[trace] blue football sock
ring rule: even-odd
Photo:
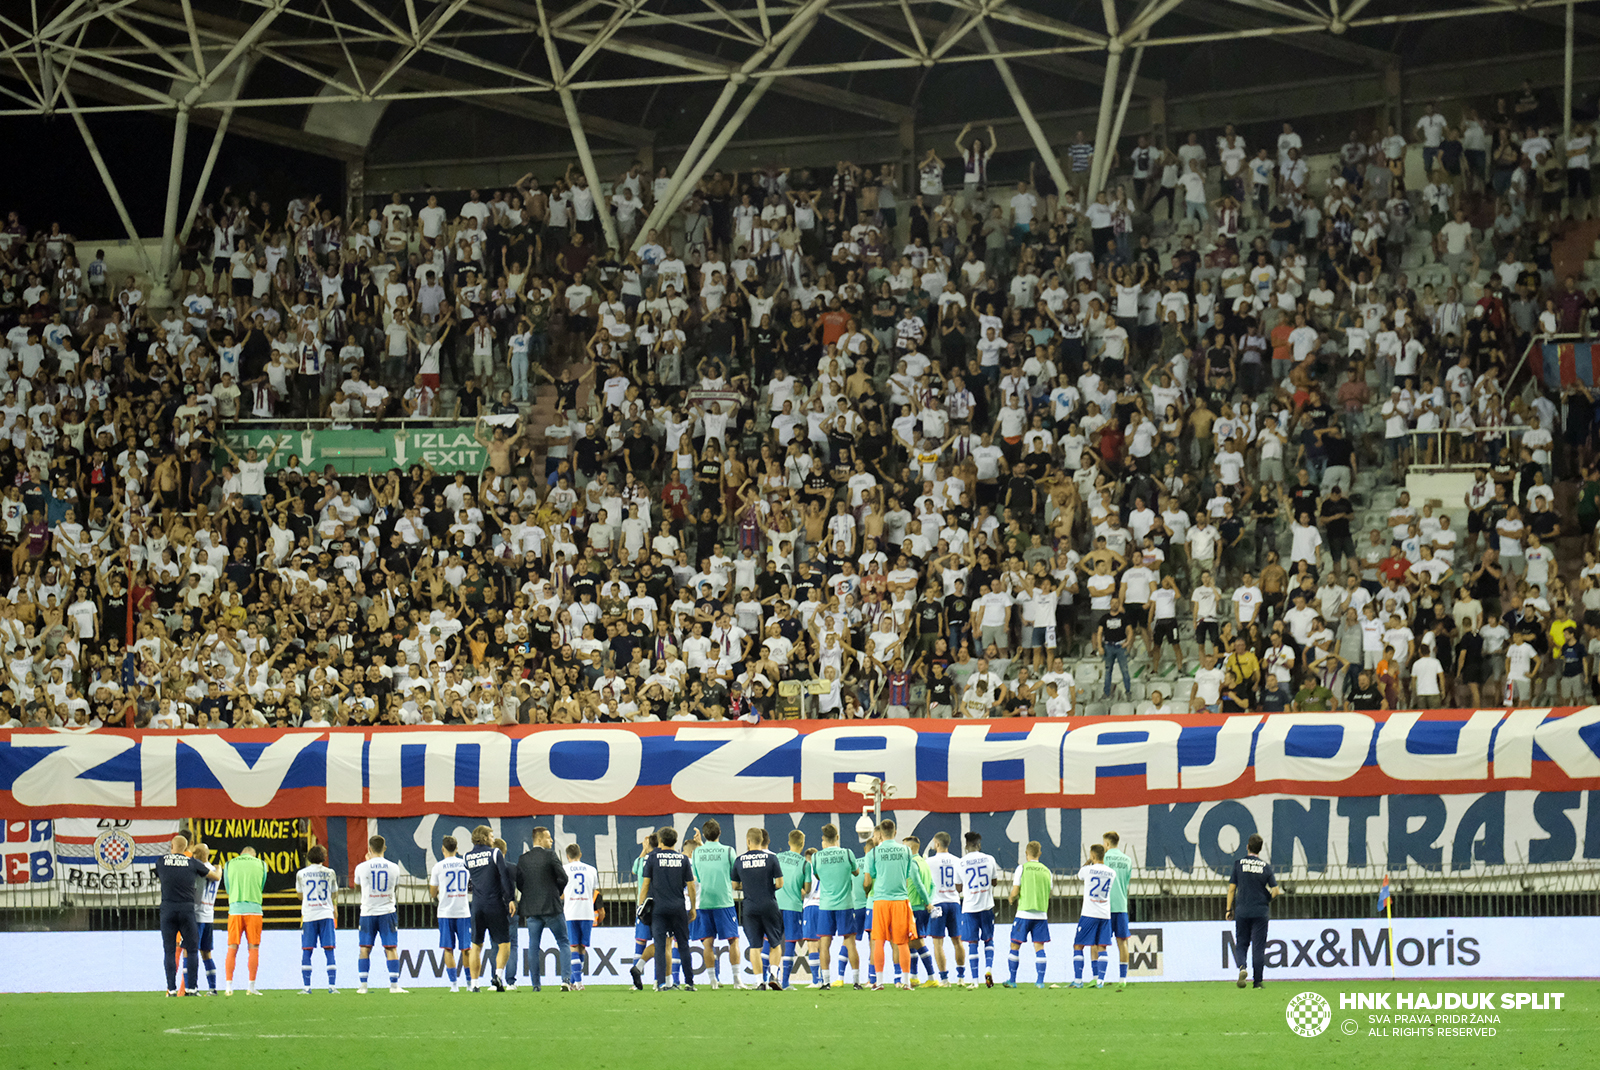
[[[975,979],[977,978],[979,957],[979,945],[977,941],[968,941],[968,961],[971,966],[971,976]]]
[[[761,978],[764,982],[771,976],[770,955],[767,949],[764,946],[760,954],[761,970]],[[737,980],[737,970],[735,970],[735,977]]]
[[[391,986],[398,986],[400,978],[400,964],[398,959],[387,959],[389,979]]]
[[[917,975],[919,963],[919,956],[917,952],[912,952],[910,959],[910,979],[915,982]]]
[[[1120,973],[1119,975],[1121,981],[1126,982],[1128,975],[1128,961],[1120,961],[1119,966]]]
[[[1073,954],[1074,977],[1076,981],[1081,981],[1083,976],[1084,962],[1084,953],[1082,948],[1075,948]]]
[[[1045,949],[1041,947],[1036,949],[1036,967],[1037,981],[1043,983],[1045,979],[1047,966],[1047,958]]]
[[[458,984],[458,977],[457,968],[453,966],[447,966],[446,971],[447,977],[453,987]],[[306,971],[308,979],[307,983],[309,987],[309,971]]]
[[[302,971],[303,987],[310,988],[311,984],[313,948],[303,948],[302,953]]]
[[[335,949],[331,947],[325,949],[328,984],[330,988],[335,986],[336,982],[336,972]]]
[[[924,944],[918,955],[920,958],[923,970],[928,978],[933,978],[935,973],[935,966],[932,954],[927,944]]]
[[[821,966],[820,955],[818,951],[813,950],[807,954],[807,960],[810,972],[812,983],[820,983],[821,976],[820,973]]]
[[[986,970],[992,971],[995,957],[995,949],[992,941],[985,944],[985,962]]]
[[[1098,980],[1104,980],[1106,973],[1106,961],[1104,956],[1096,956],[1093,961],[1093,971],[1094,977]]]
[[[795,958],[792,949],[782,956],[782,964],[781,983],[785,988],[789,987]]]
[[[963,980],[966,976],[966,967],[965,962],[956,964],[957,980]]]
[[[841,944],[840,952],[838,958],[838,962],[837,973],[842,979],[848,966],[848,953],[846,948]]]
[[[1008,954],[1009,977],[1013,984],[1016,980],[1019,967],[1020,958],[1018,949],[1014,948]]]
[[[869,960],[867,966],[868,984],[877,984],[877,973],[875,965]]]
[[[575,984],[580,983],[583,975],[583,952],[579,950],[573,950],[571,954],[571,981]]]
[[[370,956],[363,955],[358,958],[358,975],[360,984],[366,985],[369,977],[370,961]]]

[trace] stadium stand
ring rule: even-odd
[[[613,247],[581,169],[496,190],[378,199],[351,221],[309,196],[275,207],[231,189],[202,207],[182,250],[169,309],[70,233],[73,221],[9,219],[0,241],[5,437],[0,447],[5,725],[191,727],[1039,715],[1430,706],[1588,698],[1600,611],[1592,394],[1580,375],[1551,379],[1540,343],[1587,332],[1600,246],[1587,179],[1593,136],[1580,122],[1565,143],[1547,103],[1536,96],[1423,113],[1412,129],[1351,135],[1337,153],[1307,159],[1292,124],[1262,143],[1227,130],[1128,143],[1091,198],[1092,145],[1062,147],[1071,182],[987,182],[993,137],[973,130],[906,173],[895,163],[713,173],[634,247],[668,180],[636,165],[610,183]],[[298,428],[389,430],[423,420],[461,423],[482,448],[482,469],[423,465],[355,475],[301,463]],[[1477,468],[1467,496],[1413,501],[1407,475]],[[293,428],[270,450],[245,450],[242,435]]]

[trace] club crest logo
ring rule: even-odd
[[[121,872],[129,868],[133,862],[135,854],[135,844],[130,834],[121,829],[109,829],[98,836],[94,842],[93,849],[95,860],[101,868],[114,872]]]
[[[1325,998],[1315,992],[1305,991],[1293,997],[1286,1007],[1286,1020],[1290,1030],[1302,1037],[1311,1038],[1321,1035],[1331,1023],[1332,1007]]]

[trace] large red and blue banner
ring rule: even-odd
[[[862,801],[845,787],[857,774],[879,775],[897,786],[894,807],[933,812],[1168,806],[1268,795],[1349,797],[1525,791],[1555,793],[1600,790],[1600,706],[1580,708],[1364,713],[1356,712],[984,721],[906,721],[682,724],[230,731],[15,730],[0,736],[0,817],[174,818],[179,817],[400,817],[453,812],[501,818],[546,813],[580,816],[718,812],[750,814],[854,812]]]
[[[1541,378],[1545,386],[1565,388],[1581,384],[1593,388],[1600,384],[1600,347],[1590,343],[1544,343],[1542,347]]]

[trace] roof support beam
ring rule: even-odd
[[[177,241],[180,246],[187,241],[202,203],[205,191],[207,187],[234,111],[230,106],[222,111],[213,135],[213,139],[191,200],[189,209]],[[242,62],[237,65],[232,96],[236,100],[241,93],[250,71],[250,64]]]
[[[619,249],[618,237],[610,208],[601,188],[600,179],[571,90],[566,87],[566,73],[562,65],[546,16],[542,0],[537,0],[543,42],[552,75],[558,86],[558,93],[569,124],[569,128],[590,193],[594,211],[600,220],[608,248]]]
[[[110,199],[147,273],[154,277],[154,266],[125,206],[115,182],[81,113],[77,112],[77,106],[65,76],[61,74],[59,81],[63,98],[100,176]]]
[[[360,159],[366,150],[363,146],[285,126],[235,111],[229,127],[233,132],[265,143],[309,152],[346,161]],[[141,86],[142,93],[135,93],[119,85],[102,81],[103,76],[78,64],[60,80],[77,92],[107,103],[103,108],[75,103],[68,106],[86,114],[100,112],[114,113],[120,109],[162,113],[170,112],[174,105],[172,99]],[[215,127],[224,110],[201,108],[193,111],[191,121],[202,126]],[[15,71],[0,66],[0,77],[20,78]],[[155,96],[161,103],[152,103],[144,93]]]
[[[1107,180],[1132,96],[1132,89],[1145,49],[1144,44],[1139,44],[1134,49],[1127,76],[1123,78],[1123,88],[1117,110],[1113,120],[1107,145],[1108,151],[1104,158],[1095,158],[1092,162],[1095,177],[1090,180],[1101,189]]]
[[[783,77],[776,80],[772,88],[786,96],[895,122],[911,117],[912,108],[799,77]],[[609,51],[698,73],[732,75],[738,69],[715,57],[664,42],[641,38],[614,36],[603,46]],[[556,36],[581,44],[587,43],[587,37],[574,33],[557,31]]]
[[[1001,79],[1012,98],[1019,115],[1059,192],[1064,194],[1070,187],[1060,164],[1058,154],[1052,147],[1032,111],[1006,60],[996,56],[993,62]],[[995,41],[986,23],[980,22],[977,28],[980,38],[991,53],[998,51]]]
[[[251,49],[277,18],[288,6],[291,0],[275,0],[274,5],[262,13],[238,38],[231,49],[190,90],[181,102],[188,107],[200,100],[223,73]]]
[[[1069,55],[1055,55],[1017,58],[1008,61],[1013,64],[1100,86],[1105,77],[1105,66],[1101,63],[1088,61]],[[887,12],[863,11],[856,14],[863,21],[888,29],[900,26],[904,23]],[[1163,96],[1166,88],[1161,80],[1142,77],[1134,82],[1135,93],[1142,97]],[[937,20],[921,17],[910,24],[919,30],[924,39],[937,39],[945,25]],[[1024,50],[1026,46],[1012,39],[995,36],[996,50],[1006,52]],[[961,51],[978,52],[985,50],[967,38],[957,46]]]
[[[999,7],[990,8],[973,0],[940,0],[948,5],[965,10],[986,14],[990,21],[1000,21],[1079,43],[1105,48],[1108,36],[1027,10]]]
[[[448,6],[436,8],[422,23],[419,31],[413,38],[411,44],[392,59],[388,66],[369,88],[369,92],[377,92],[417,55],[422,52],[452,17],[464,7],[469,0],[451,0]]]
[[[728,79],[717,99],[679,163],[678,171],[672,175],[665,195],[652,209],[639,232],[641,237],[647,236],[650,230],[661,226],[669,213],[663,210],[665,202],[670,201],[679,190],[684,178],[690,173],[740,86],[787,38],[798,30],[806,29],[815,16],[829,0],[812,0],[806,7],[740,68],[736,75]],[[799,22],[804,17],[806,24]]]
[[[788,62],[806,38],[828,0],[812,0],[784,28],[794,34],[773,59],[770,66],[758,78],[740,105],[716,137],[697,160],[682,162],[675,186],[665,203],[657,206],[658,212],[651,213],[659,222],[670,218],[691,190],[701,179],[770,87],[781,80],[775,76]],[[648,238],[648,230],[642,229],[635,241],[635,249]]]
[[[172,140],[158,273],[153,280],[153,304],[158,307],[170,301],[170,279],[176,259],[177,217],[190,108],[180,103],[176,116],[174,132]]]
[[[895,122],[914,117],[914,110],[908,107],[803,78],[786,76],[775,79],[771,89],[789,97]],[[602,44],[605,50],[631,57],[702,74],[734,75],[741,67],[718,57],[651,38],[613,36]],[[505,19],[508,25],[521,25],[526,29],[537,30],[536,24],[525,22],[531,13],[528,5],[517,0],[479,0],[478,10],[486,14],[492,12]],[[553,17],[551,27],[554,37],[586,47],[591,43],[592,35],[572,29],[562,29]],[[799,19],[805,8],[790,18]]]
[[[1277,34],[1276,39],[1285,46],[1381,70],[1393,61],[1393,54],[1353,43],[1324,32]],[[1186,0],[1181,9],[1181,15],[1199,22],[1234,30],[1259,30],[1278,25],[1274,20],[1226,5],[1205,0]]]
[[[502,95],[476,97],[473,101],[477,106],[564,129],[568,126],[564,110],[555,104],[509,93]],[[397,85],[447,96],[458,90],[475,90],[483,87],[454,78],[433,74],[410,66],[394,73],[392,81]],[[599,137],[637,147],[653,144],[655,132],[599,116],[583,114],[586,131]],[[294,52],[308,60],[336,70],[347,66],[344,51],[335,45],[300,46],[293,37],[266,35],[265,40],[278,48]],[[227,36],[234,36],[246,29],[244,23],[198,11],[196,17],[203,29]],[[389,65],[381,59],[356,53],[353,60],[363,74],[380,74]],[[168,0],[142,0],[142,8],[171,16],[180,15],[178,6]]]
[[[191,0],[182,0],[182,7],[187,31],[194,60],[194,67],[197,78],[203,78],[207,72],[205,61],[194,17]]]
[[[1145,34],[1151,26],[1186,0],[1163,0],[1159,3],[1148,3],[1135,20],[1122,31],[1118,38],[1125,44],[1130,44]]]

